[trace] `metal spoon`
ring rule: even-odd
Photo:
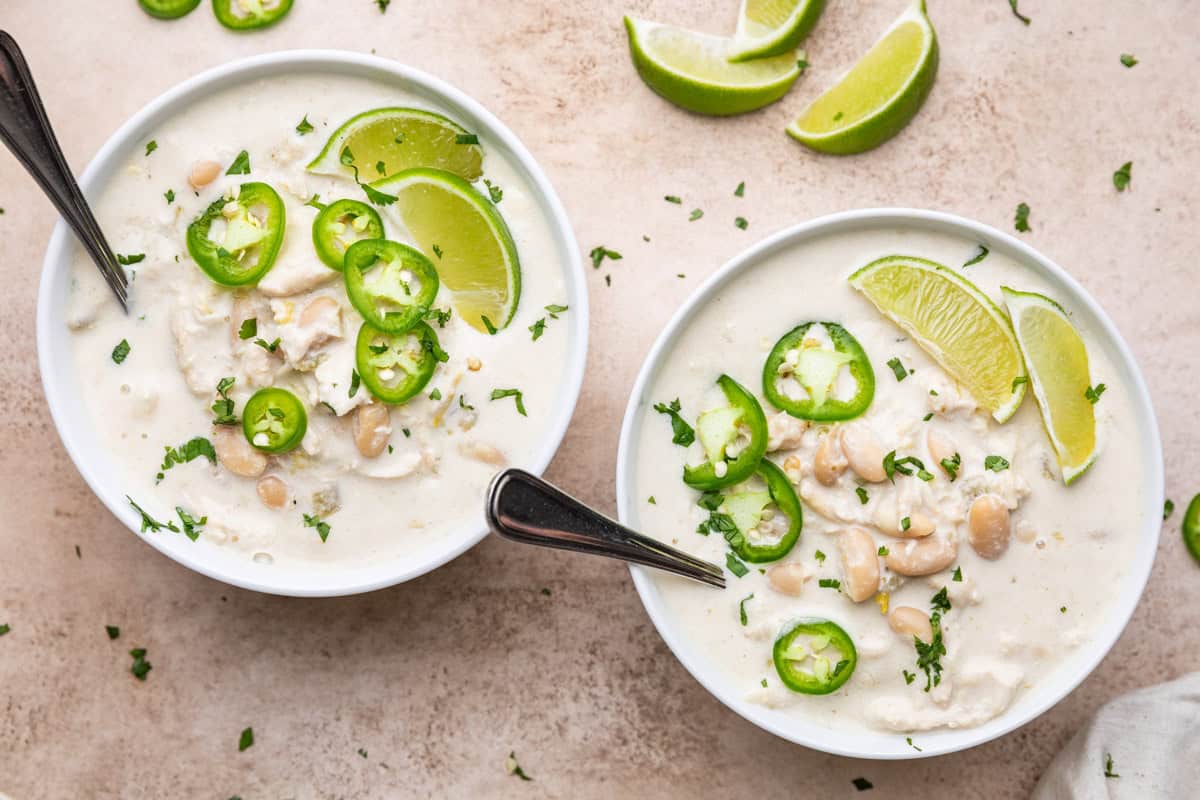
[[[96,264],[124,310],[128,311],[128,281],[72,175],[51,127],[27,63],[15,40],[6,31],[0,30],[0,138],[29,172],[74,231],[80,242]]]
[[[486,510],[489,527],[498,535],[518,542],[605,556],[645,565],[693,579],[718,588],[725,588],[724,572],[720,566],[696,558],[629,529],[597,512],[538,477],[519,469],[508,469],[494,477],[487,493]]]

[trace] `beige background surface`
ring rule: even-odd
[[[0,789],[18,798],[117,797],[271,798],[720,796],[725,797],[850,797],[854,776],[874,781],[872,797],[993,798],[1024,796],[1059,746],[1099,703],[1118,693],[1200,668],[1200,571],[1181,547],[1178,511],[1168,524],[1147,593],[1127,632],[1094,675],[1049,714],[1001,740],[957,755],[910,763],[857,762],[802,749],[757,730],[712,699],[673,659],[646,618],[623,566],[488,541],[433,575],[367,596],[313,602],[267,597],[227,587],[177,567],[120,526],[91,495],[58,442],[42,397],[34,351],[33,315],[39,266],[56,213],[5,151],[0,154],[0,316],[4,329],[0,361],[0,621],[13,627],[0,641]],[[943,51],[938,83],[922,114],[898,139],[863,157],[816,157],[783,136],[785,122],[859,54],[900,10],[902,0],[833,0],[809,43],[810,71],[783,102],[760,113],[720,122],[683,113],[650,94],[632,72],[619,20],[624,4],[582,0],[547,2],[394,1],[383,17],[372,0],[298,0],[290,18],[270,32],[240,36],[221,30],[206,7],[176,24],[152,21],[130,0],[2,0],[0,24],[23,44],[70,162],[80,170],[120,122],[179,79],[240,56],[296,46],[371,50],[429,71],[468,91],[508,123],[539,158],[568,208],[583,251],[602,243],[626,256],[592,273],[592,353],[576,419],[549,476],[606,510],[614,506],[615,433],[639,361],[671,312],[701,280],[738,251],[772,230],[834,210],[873,205],[908,205],[954,211],[1010,230],[1018,201],[1032,206],[1030,242],[1071,270],[1106,307],[1138,356],[1154,394],[1165,441],[1168,493],[1180,505],[1200,488],[1200,405],[1195,398],[1200,322],[1196,245],[1200,163],[1200,83],[1195,78],[1200,19],[1186,0],[1139,4],[1022,2],[1034,24],[1022,26],[1003,0],[930,0]],[[636,13],[714,31],[732,30],[735,0],[630,0]],[[126,650],[146,646],[154,668],[145,684],[131,678]],[[1117,194],[1109,176],[1126,159],[1134,162],[1132,191]],[[536,781],[523,784],[503,772],[511,749]],[[257,744],[239,755],[238,733],[252,724]],[[1131,71],[1117,61],[1123,51],[1142,59]],[[103,625],[120,625],[121,641],[109,643]],[[684,196],[684,209],[662,202],[664,193]],[[732,225],[738,213],[751,220],[745,233]],[[687,222],[690,207],[705,209],[703,220]]]

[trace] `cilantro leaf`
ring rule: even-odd
[[[614,261],[623,259],[622,253],[608,249],[605,246],[601,245],[592,249],[589,254],[594,269],[599,269],[605,257]]]
[[[227,175],[232,175],[249,174],[251,171],[250,158],[247,150],[242,150],[237,156],[225,173]]]
[[[113,349],[111,353],[111,357],[114,363],[119,364],[123,363],[130,352],[131,348],[127,340],[123,338]]]
[[[1029,222],[1030,207],[1026,203],[1022,202],[1017,207],[1015,214],[1014,221],[1015,229],[1019,232],[1030,232],[1031,228]],[[1010,0],[1015,3],[1016,0]]]
[[[522,416],[527,416],[526,410],[523,401],[523,394],[519,389],[512,388],[510,389],[493,389],[489,399],[493,401],[509,397],[514,397],[517,412]]]
[[[681,409],[680,399],[676,398],[668,404],[658,403],[653,406],[654,411],[670,416],[673,435],[672,443],[687,447],[695,441],[695,429],[683,419],[680,413]]]

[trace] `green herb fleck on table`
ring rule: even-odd
[[[743,217],[739,216],[735,218],[734,223],[736,227],[742,230],[746,230],[748,227],[748,221]]]
[[[602,245],[593,248],[589,254],[594,269],[599,269],[605,258],[616,261],[623,258],[622,254],[616,251],[608,249]]]
[[[857,791],[865,791],[873,788],[873,784],[867,778],[859,777],[852,780],[852,783]]]
[[[381,14],[386,13],[387,9],[390,4],[391,0],[375,0]]]
[[[118,364],[122,364],[130,352],[131,348],[127,340],[123,338],[113,349],[111,353],[111,357],[114,363]]]
[[[1009,0],[1009,4],[1013,14],[1017,18],[1025,25],[1027,26],[1031,24],[1031,19],[1020,12],[1018,8],[1018,0]]]
[[[1163,520],[1165,521],[1171,516],[1175,508],[1175,503],[1171,499],[1167,499],[1164,501]]]
[[[748,569],[744,563],[736,557],[733,552],[728,552],[726,556],[726,566],[731,573],[740,578],[748,574]]]
[[[810,66],[810,62],[802,58],[797,60],[797,68],[802,72]]]
[[[247,150],[241,150],[237,156],[225,173],[227,175],[234,175],[249,174],[251,170],[250,158]]]
[[[898,357],[894,357],[887,361],[887,365],[893,372],[897,381],[899,382],[904,380],[909,375],[909,371],[904,366]]]
[[[168,522],[164,523],[157,520],[149,514],[127,495],[125,497],[133,509],[139,513],[141,517],[141,525],[140,532],[143,533],[147,531],[158,532],[164,529],[170,530],[174,532],[180,532],[180,529],[172,522]]]
[[[498,204],[502,201],[504,192],[502,188],[494,184],[489,180],[485,179],[484,183],[488,190],[489,196],[493,204]]]
[[[1060,607],[1060,613],[1065,614],[1067,613],[1067,605],[1066,607],[1065,605]]]
[[[314,126],[308,121],[306,113],[301,121],[294,127],[297,134],[302,136],[314,132]]]
[[[240,421],[234,414],[235,404],[228,394],[235,382],[235,377],[225,377],[219,381],[216,388],[217,398],[211,407],[215,417],[213,423],[227,425],[236,424]]]
[[[738,197],[744,197],[745,191],[745,182],[743,181],[738,184],[733,194]]]
[[[998,473],[1007,469],[1010,467],[1010,462],[1002,456],[994,455],[989,455],[985,457],[984,464],[985,469]]]
[[[1104,778],[1120,778],[1121,776],[1114,772],[1114,762],[1110,752],[1106,754],[1104,769]]]
[[[679,205],[682,204],[682,199],[678,196],[668,195],[664,196],[664,200],[669,203],[675,204]]]
[[[1132,54],[1120,54],[1120,63],[1124,65],[1127,68],[1131,68],[1139,63],[1138,59]]]
[[[754,594],[752,593],[741,600],[739,604],[739,618],[742,626],[748,626],[748,617],[746,609],[746,602],[754,598]]]
[[[656,505],[657,503],[656,499],[654,495],[650,495],[652,496],[649,496],[647,501],[649,504]]]
[[[970,267],[979,263],[986,259],[990,252],[989,248],[982,244],[978,244],[978,251],[972,258],[965,262],[962,266],[964,269]]]
[[[1093,387],[1089,386],[1085,391],[1085,397],[1091,404],[1095,405],[1106,390],[1106,384],[1101,383]]]
[[[1026,203],[1022,202],[1017,207],[1015,214],[1014,221],[1015,229],[1019,232],[1030,232],[1031,228],[1029,222],[1030,207]]]
[[[1112,178],[1113,184],[1118,192],[1124,192],[1130,185],[1131,179],[1132,161],[1123,164],[1114,172]]]
[[[689,215],[689,221],[695,221],[703,217],[704,213],[702,209],[696,208],[691,211]]]
[[[316,515],[310,515],[306,513],[302,515],[305,527],[315,528],[322,542],[326,542],[331,530],[331,526]]]
[[[368,751],[364,748],[358,748],[356,752],[360,756],[365,759],[368,758]]]
[[[115,640],[119,638],[120,634],[120,629],[118,626],[106,625],[105,628],[107,635],[110,640]]]
[[[668,404],[657,403],[652,408],[659,413],[668,415],[670,417],[673,436],[672,443],[683,446],[690,446],[695,440],[695,429],[681,417],[681,403],[677,397]]]
[[[513,388],[508,389],[493,389],[490,395],[490,400],[493,401],[510,397],[514,398],[516,410],[522,416],[528,416],[523,401],[523,394],[521,390]]]
[[[11,625],[6,623],[4,624],[0,624],[0,636],[8,634],[11,630]]]
[[[127,266],[139,263],[145,260],[146,256],[144,253],[128,254],[129,255],[117,253],[116,256],[117,260],[120,265]]]
[[[144,648],[135,648],[129,651],[129,653],[133,660],[131,666],[130,671],[138,681],[145,681],[148,673],[152,668],[151,664],[145,657],[148,651]]]
[[[145,144],[145,156],[148,156],[159,148],[156,140],[151,140]]]
[[[254,745],[254,736],[252,727],[246,727],[241,733],[239,738],[238,747],[239,752],[243,752]]]
[[[517,777],[523,781],[531,781],[534,779],[527,775],[518,762],[515,756],[515,751],[511,751],[505,762],[505,770],[508,775]]]
[[[477,134],[458,134],[455,138],[455,143],[459,145],[479,145],[479,139]]]

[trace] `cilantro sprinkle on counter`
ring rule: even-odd
[[[691,211],[689,215],[689,221],[695,221],[703,217],[704,213],[702,209],[696,208]]]
[[[120,630],[118,626],[106,625],[105,628],[107,635],[110,640],[115,640],[119,638],[120,634]]]
[[[852,780],[852,783],[857,790],[861,792],[862,791],[868,790],[873,788],[873,784],[867,778],[859,777]]]
[[[1120,63],[1124,65],[1127,68],[1131,68],[1139,63],[1138,59],[1132,54],[1120,54]]]
[[[1175,503],[1170,499],[1166,499],[1164,502],[1163,519],[1164,521],[1171,516],[1175,508]]]
[[[1017,207],[1015,214],[1014,221],[1015,229],[1019,232],[1030,232],[1031,228],[1029,222],[1030,207],[1026,203],[1022,202]],[[1015,8],[1015,0],[1013,1]]]
[[[679,196],[668,195],[664,196],[664,200],[669,203],[676,204],[680,204],[683,202]]]
[[[748,227],[748,221],[743,217],[739,216],[735,218],[734,223],[736,227],[742,230],[746,230]]]
[[[743,181],[739,183],[734,191],[734,195],[738,197],[743,197],[745,193],[745,182]]]
[[[1106,753],[1104,769],[1104,777],[1109,779],[1114,778],[1120,778],[1121,776],[1114,771],[1114,762],[1111,753]]]
[[[147,652],[146,648],[134,648],[128,652],[133,660],[130,671],[139,681],[145,681],[148,673],[152,668],[151,663],[145,659]]]
[[[10,624],[6,623],[4,624],[0,624],[0,636],[8,634],[11,630]]]
[[[609,249],[602,245],[594,247],[589,254],[594,269],[598,269],[605,258],[616,261],[622,259],[623,255],[619,252]]]
[[[1131,178],[1132,162],[1130,161],[1120,166],[1113,174],[1112,179],[1114,186],[1118,192],[1123,192],[1130,186]]]
[[[505,763],[505,770],[508,775],[517,777],[523,781],[532,781],[533,779],[525,773],[515,757],[515,751],[510,751]]]
[[[252,727],[246,727],[241,733],[239,738],[238,747],[239,752],[243,752],[254,745],[254,735]]]
[[[1009,0],[1010,7],[1014,16],[1027,26],[1031,24],[1031,19],[1020,12],[1018,8],[1018,0]]]

